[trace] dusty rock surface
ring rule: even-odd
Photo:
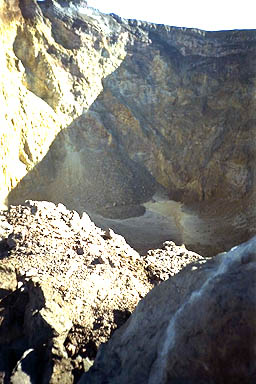
[[[75,383],[82,372],[90,367],[100,344],[107,341],[116,329],[126,321],[140,300],[155,285],[180,271],[184,265],[204,258],[170,242],[165,244],[162,250],[152,251],[142,257],[128,245],[122,237],[110,230],[104,231],[94,225],[88,215],[84,213],[81,219],[77,212],[67,210],[64,205],[45,202],[28,201],[24,206],[11,206],[9,211],[1,211],[0,272],[0,373],[17,383],[27,375],[31,382],[39,383],[42,377],[44,383]],[[33,370],[31,367],[40,367],[40,376],[37,370]]]
[[[149,250],[146,256],[143,257],[146,271],[148,271],[149,275],[153,281],[159,282],[164,281],[173,276],[183,269],[186,265],[200,260],[204,261],[205,259],[201,256],[191,251],[187,250],[185,246],[177,246],[174,242],[170,241],[166,241],[160,249]]]
[[[255,320],[256,316],[256,301],[255,297],[256,281],[256,236],[249,241],[233,249],[227,253],[221,254],[208,261],[202,260],[192,266],[187,266],[182,272],[151,290],[140,302],[130,318],[113,336],[108,343],[102,346],[97,355],[94,366],[80,379],[79,384],[127,384],[165,384],[169,383],[182,384],[218,384],[223,383],[236,384],[240,383],[251,384],[256,380],[255,346],[256,338]]]

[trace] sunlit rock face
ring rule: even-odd
[[[64,202],[69,208],[105,214],[111,208],[131,206],[147,201],[161,186],[171,199],[189,202],[216,201],[241,203],[249,201],[254,202],[255,179],[256,105],[255,91],[256,73],[256,31],[207,32],[183,28],[170,27],[131,20],[124,20],[115,15],[104,15],[86,6],[86,2],[50,1],[39,2],[28,0],[22,2],[4,1],[1,7],[1,39],[4,67],[1,76],[1,105],[4,112],[1,135],[1,202],[18,203],[29,198]]]
[[[79,2],[77,7],[71,2],[48,2],[37,2],[33,0],[28,0],[21,2],[17,0],[5,1],[1,3],[0,13],[1,45],[1,91],[0,95],[1,109],[1,127],[0,156],[1,176],[0,199],[2,204],[9,192],[16,187],[17,183],[43,159],[56,136],[62,129],[70,125],[72,121],[88,109],[102,90],[102,79],[111,73],[119,66],[126,54],[125,47],[129,35],[118,26],[114,39],[111,32],[111,23],[118,25],[112,18],[105,19],[92,10],[87,11],[96,17],[87,16],[83,14],[85,2]],[[108,58],[104,58],[104,52],[108,52]]]

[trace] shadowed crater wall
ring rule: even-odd
[[[206,32],[192,29],[170,27],[131,20],[124,20],[115,15],[103,15],[85,6],[79,8],[71,2],[68,6],[56,1],[37,4],[31,0],[35,9],[34,14],[23,12],[22,24],[17,29],[13,47],[15,55],[25,68],[22,81],[27,91],[49,107],[54,120],[55,134],[38,156],[33,156],[34,143],[23,140],[20,158],[27,170],[8,188],[7,204],[16,204],[28,199],[49,200],[66,204],[68,208],[89,211],[98,224],[116,226],[130,241],[139,229],[158,223],[159,230],[154,230],[154,237],[143,232],[141,241],[137,248],[144,249],[170,238],[187,244],[196,250],[205,250],[210,244],[213,249],[210,253],[220,251],[249,238],[255,232],[255,184],[256,100],[255,96],[256,70],[256,31],[244,31]],[[162,208],[144,205],[149,201],[153,204],[169,199],[184,203],[180,213],[173,209],[166,215]],[[206,226],[211,234],[202,246],[202,238],[206,236]],[[131,217],[142,216],[144,221],[131,222]],[[167,215],[172,223],[162,231]],[[43,122],[44,116],[37,103],[38,114]],[[40,49],[35,43],[35,38],[40,40]]]

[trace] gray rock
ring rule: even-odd
[[[0,214],[0,240],[6,238],[13,232],[13,228],[12,225],[9,224],[5,216]]]
[[[8,294],[16,289],[17,285],[17,281],[15,269],[13,266],[9,265],[10,266],[0,265],[0,299],[1,299]]]
[[[197,264],[188,267],[174,277],[156,287],[141,301],[132,315],[125,325],[115,332],[111,340],[100,349],[93,366],[82,378],[78,384],[118,384],[151,384],[184,383],[188,384],[209,383],[215,384],[224,383],[234,384],[239,383],[253,384],[256,379],[256,352],[255,348],[256,338],[255,320],[256,316],[256,236],[249,241],[233,249],[225,254],[221,254],[204,264]]]
[[[28,349],[30,350],[25,351],[21,358],[17,364],[12,375],[10,379],[10,383],[13,384],[32,384],[36,382],[36,364],[34,350],[32,349]]]
[[[88,358],[84,359],[83,360],[83,366],[84,372],[86,372],[92,367],[93,363],[93,361],[92,361]]]

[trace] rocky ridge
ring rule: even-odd
[[[0,296],[0,370],[7,380],[20,380],[24,372],[19,367],[27,360],[32,361],[28,372],[36,384],[39,379],[36,367],[41,366],[40,373],[44,383],[73,383],[90,364],[95,357],[99,345],[107,341],[115,330],[127,320],[141,298],[145,296],[153,286],[175,274],[187,264],[204,258],[170,242],[166,243],[163,249],[150,252],[143,257],[129,247],[123,238],[110,230],[104,231],[96,227],[85,212],[81,218],[77,212],[67,210],[61,203],[57,206],[52,203],[28,201],[24,206],[11,206],[9,211],[1,211],[0,273],[1,277]]]

